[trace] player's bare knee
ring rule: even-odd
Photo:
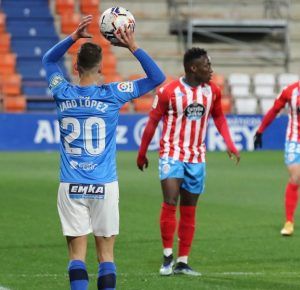
[[[290,182],[294,184],[297,184],[299,187],[300,183],[300,174],[292,174],[290,178]]]
[[[168,197],[164,199],[164,202],[170,205],[175,206],[176,206],[178,201],[178,197]]]

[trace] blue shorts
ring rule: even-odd
[[[288,165],[296,164],[300,164],[300,143],[291,141],[286,141],[285,146],[285,164]]]
[[[184,180],[180,186],[189,192],[195,194],[200,194],[204,192],[205,185],[206,169],[206,163],[188,163],[175,160],[171,158],[165,159],[159,158],[159,176],[161,181],[168,178],[179,178]]]

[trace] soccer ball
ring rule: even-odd
[[[115,37],[114,32],[119,33],[120,33],[120,29],[124,29],[125,24],[130,30],[134,31],[135,27],[135,21],[134,17],[130,12],[130,11],[122,7],[113,7],[104,11],[100,17],[99,22],[100,31],[106,39],[108,39],[111,43],[115,44],[118,43],[118,39]]]

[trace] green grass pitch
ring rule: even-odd
[[[115,254],[118,273],[117,285],[119,290],[171,290],[266,289],[300,289],[300,228],[291,238],[282,238],[279,233],[284,221],[283,195],[288,176],[283,160],[283,152],[243,152],[240,165],[236,166],[228,158],[226,153],[207,153],[207,170],[206,193],[200,197],[197,213],[197,229],[189,262],[193,268],[202,272],[202,277],[185,277],[179,276],[161,277],[157,274],[161,263],[161,244],[159,232],[159,212],[162,198],[157,171],[157,153],[149,154],[150,166],[146,172],[139,172],[135,166],[136,152],[118,152],[118,168],[120,188],[120,206],[121,222],[120,233],[116,243]],[[0,153],[1,166],[0,172],[0,289],[21,290],[68,290],[67,262],[68,263],[65,241],[61,233],[56,207],[56,199],[58,183],[58,153]],[[92,236],[88,252],[87,262],[90,278],[90,290],[95,290],[97,266]],[[298,212],[296,218],[299,222],[300,217]]]

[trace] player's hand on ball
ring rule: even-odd
[[[119,40],[118,41],[117,43],[113,43],[113,45],[122,47],[126,47],[132,52],[133,52],[138,49],[138,45],[136,44],[134,36],[134,32],[125,25],[124,28],[125,29],[119,29],[118,31],[114,32],[115,37]]]
[[[254,149],[262,148],[262,133],[259,133],[257,132],[254,137]]]
[[[92,21],[93,17],[92,15],[88,15],[83,17],[76,30],[72,33],[72,37],[74,41],[75,41],[81,38],[91,38],[92,36],[86,30],[89,25]]]
[[[145,170],[143,169],[148,167],[148,163],[149,163],[147,158],[146,156],[138,155],[137,160],[137,164],[138,168],[142,171]]]

